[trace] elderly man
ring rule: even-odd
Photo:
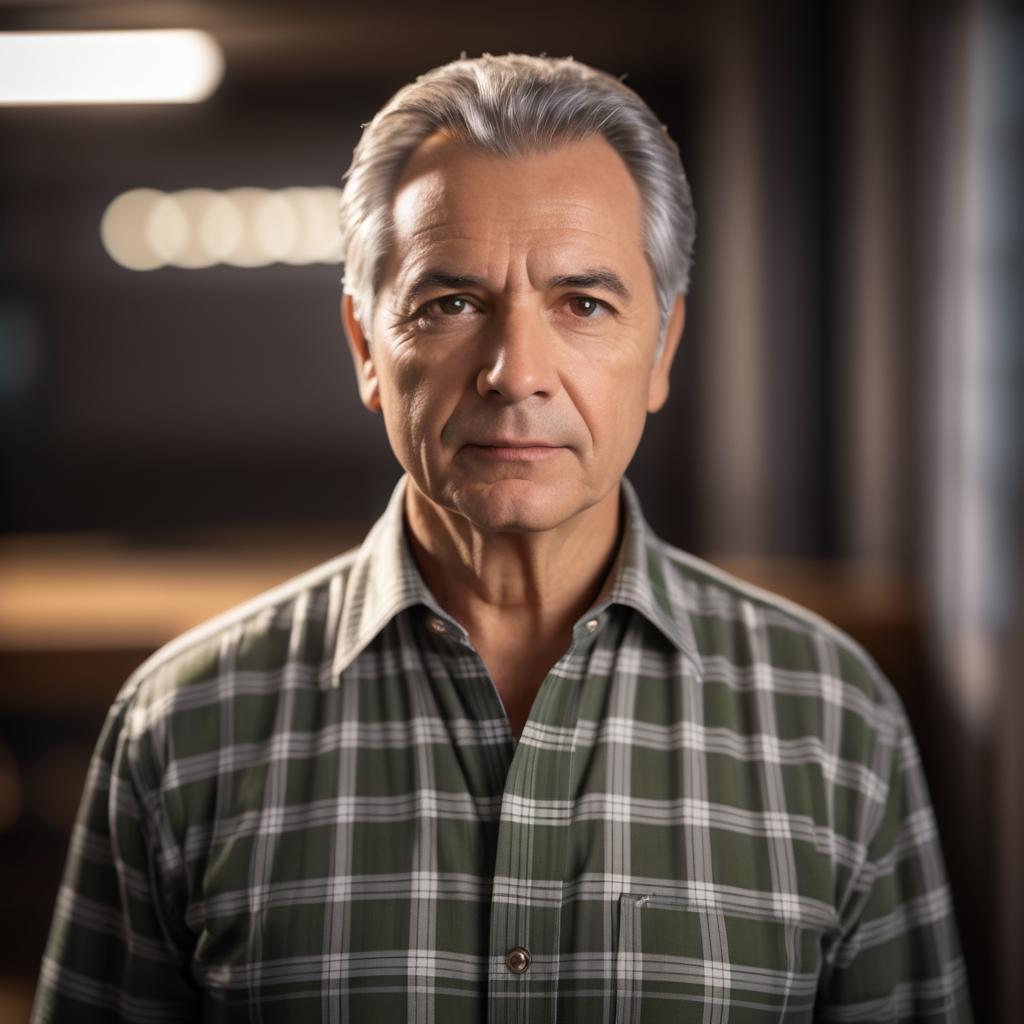
[[[112,707],[87,784],[40,982],[35,1020],[516,1022],[969,1020],[963,970],[930,806],[905,714],[891,688],[856,644],[813,615],[733,579],[653,537],[624,475],[648,415],[664,404],[682,327],[694,218],[677,150],[645,103],[617,80],[573,61],[510,56],[456,61],[403,88],[364,130],[341,203],[346,271],[342,313],[365,405],[380,413],[405,477],[362,547],[175,641],[135,673]]]

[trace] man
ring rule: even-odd
[[[342,313],[365,405],[380,413],[405,477],[364,545],[173,643],[139,670],[115,701],[91,770],[40,982],[35,1020],[110,1020],[515,1022],[969,1020],[964,977],[930,806],[906,718],[893,691],[857,645],[814,616],[730,578],[653,537],[623,476],[649,413],[663,405],[682,328],[694,219],[678,152],[643,101],[616,80],[575,62],[515,56],[456,61],[401,90],[364,131],[341,202],[346,271]]]

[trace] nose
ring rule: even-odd
[[[477,376],[477,389],[482,397],[503,400],[510,403],[523,401],[534,396],[551,397],[561,388],[556,363],[558,337],[539,311],[518,307],[508,309],[494,324],[492,331],[483,341],[485,347],[482,365]]]

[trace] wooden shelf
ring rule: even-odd
[[[149,653],[178,634],[358,544],[365,527],[212,531],[167,542],[129,540],[110,535],[20,536],[0,540],[0,658],[3,662],[0,708],[43,711],[48,707],[87,710],[105,706],[126,677]],[[714,563],[746,580],[818,612],[863,642],[897,683],[904,674],[912,685],[911,663],[917,655],[918,611],[915,594],[906,580],[889,570],[836,563],[721,557]]]

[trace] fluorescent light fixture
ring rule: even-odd
[[[218,44],[209,34],[196,30],[142,30],[138,31],[43,33],[0,33],[0,105],[176,103],[200,102],[210,96],[224,75],[224,56]]]
[[[264,267],[276,262],[297,265],[341,262],[338,213],[341,190],[334,187],[269,189],[245,187],[220,192],[197,188],[171,193],[141,188],[120,194],[109,204],[101,220],[100,233],[103,247],[114,262],[129,270],[146,271],[168,266],[197,270],[219,264],[243,268]]]

